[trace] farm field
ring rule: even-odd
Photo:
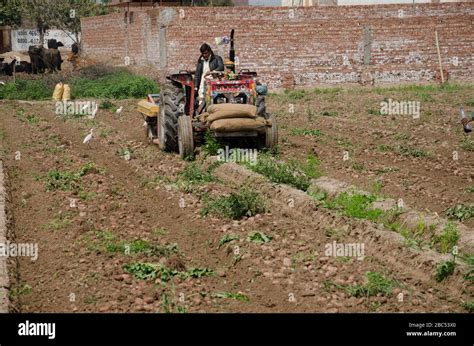
[[[474,256],[471,243],[462,243],[474,228],[474,136],[463,133],[457,113],[462,104],[469,113],[474,110],[473,85],[448,85],[444,88],[429,86],[317,88],[268,95],[266,109],[276,117],[280,131],[280,147],[275,153],[258,153],[256,165],[217,164],[207,155],[210,145],[202,147],[195,161],[183,161],[176,155],[164,152],[146,142],[142,119],[135,109],[138,99],[113,100],[114,107],[124,106],[121,116],[110,109],[99,109],[96,118],[55,115],[55,102],[0,100],[0,122],[1,156],[8,179],[10,225],[17,243],[38,243],[39,253],[37,261],[20,257],[10,262],[11,298],[14,311],[31,312],[472,312]],[[420,221],[415,228],[403,227],[390,212],[367,208],[373,201],[383,198],[399,200],[420,213],[451,219],[443,228]],[[332,196],[310,188],[312,178],[329,177],[357,187],[370,193]],[[420,116],[380,114],[381,103],[389,99],[420,101]],[[364,245],[363,256],[328,255],[327,248],[334,243]],[[81,143],[92,127],[95,135],[89,146]],[[460,249],[454,260],[451,252],[455,245]]]

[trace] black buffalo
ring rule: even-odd
[[[47,45],[48,49],[59,49],[57,48],[62,47],[65,45],[60,41],[55,40],[57,39],[50,39],[47,41]]]
[[[4,74],[10,76],[14,75],[13,74],[14,68],[16,72],[22,72],[31,73],[32,69],[31,64],[25,61],[21,61],[18,65],[15,60],[11,61],[13,62],[7,63],[0,63],[0,74]]]
[[[58,49],[54,48],[49,48],[47,49],[38,45],[33,46],[29,46],[28,52],[31,61],[32,73],[44,73],[48,69],[50,73],[57,70],[61,70],[61,64],[62,62],[61,55]]]

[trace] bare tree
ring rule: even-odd
[[[80,33],[81,29],[81,18],[106,14],[108,9],[103,5],[90,0],[56,0],[56,12],[50,23],[56,28],[67,32],[71,32],[73,35],[72,39],[81,47]]]
[[[99,15],[107,13],[107,8],[103,5],[91,0],[18,0],[22,2],[22,11],[23,17],[30,20],[36,27],[39,33],[40,44],[43,45],[44,41],[45,31],[51,28],[59,29],[69,33],[70,31],[73,35],[72,39],[81,47],[80,36],[81,27],[80,20],[83,17]]]

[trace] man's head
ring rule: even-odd
[[[201,45],[200,50],[202,57],[207,61],[212,53],[211,47],[207,44],[205,43]]]

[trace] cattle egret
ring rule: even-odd
[[[1,81],[0,82],[1,85],[5,85],[5,82]]]
[[[116,114],[120,115],[123,109],[123,106],[122,106],[116,110]]]
[[[91,129],[89,134],[84,138],[83,143],[83,144],[87,144],[89,145],[93,135],[93,129]]]

